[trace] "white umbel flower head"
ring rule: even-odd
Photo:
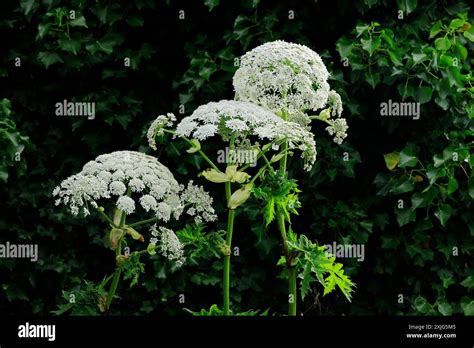
[[[176,120],[175,115],[171,113],[167,113],[167,115],[161,115],[156,118],[152,123],[149,128],[147,132],[147,137],[149,145],[152,149],[157,150],[156,144],[155,140],[156,136],[160,136],[164,134],[164,129],[171,127]]]
[[[188,207],[186,213],[194,217],[195,223],[201,223],[203,220],[208,221],[212,221],[217,219],[217,217],[212,206],[213,200],[207,193],[202,186],[193,185],[193,181],[191,180],[183,191],[181,197],[182,205]]]
[[[189,194],[187,190],[175,180],[169,169],[158,161],[155,157],[132,151],[119,151],[108,154],[100,155],[93,161],[88,162],[79,173],[68,178],[53,190],[53,194],[56,198],[56,205],[63,204],[69,207],[72,213],[77,216],[81,211],[86,215],[91,207],[97,208],[100,200],[110,198],[117,208],[129,215],[135,212],[138,204],[147,212],[151,211],[157,217],[164,221],[168,221],[172,215],[177,220],[182,213]],[[207,202],[199,211],[201,217],[207,221],[212,221],[207,217],[213,217],[214,211],[209,203],[213,200],[206,192],[201,191],[200,202]],[[199,206],[197,201],[195,207]]]
[[[175,262],[178,267],[180,267],[184,264],[185,260],[183,245],[173,231],[167,228],[161,226],[157,228],[156,224],[150,227],[150,231],[153,237],[150,239],[150,243],[157,244],[157,248],[160,253],[169,260]]]
[[[249,102],[229,100],[220,100],[222,101],[208,103],[197,108],[190,116],[186,117],[179,122],[176,129],[176,135],[181,136],[195,138],[201,141],[217,135],[221,137],[226,141],[233,136],[237,142],[244,142],[250,137],[255,137],[262,140],[274,141],[278,144],[288,140],[290,149],[300,149],[304,148],[302,156],[306,162],[306,167],[309,169],[314,162],[316,157],[316,148],[313,134],[297,123],[285,121],[273,113],[259,106]]]
[[[269,42],[255,48],[242,56],[240,62],[240,66],[233,78],[233,83],[236,100],[250,101],[266,108],[276,113],[284,111],[290,115],[299,116],[306,110],[315,110],[323,108],[327,102],[330,89],[328,82],[329,74],[322,60],[318,54],[306,46],[278,40],[273,42]]]

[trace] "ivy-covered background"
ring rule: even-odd
[[[114,261],[106,247],[106,227],[96,216],[83,221],[54,206],[51,193],[54,186],[100,154],[125,149],[149,152],[145,135],[148,124],[160,113],[190,114],[200,104],[234,97],[231,80],[241,54],[262,43],[278,39],[305,44],[320,54],[331,73],[332,85],[342,96],[350,134],[342,147],[334,146],[322,128],[313,127],[318,147],[318,164],[299,180],[303,208],[293,222],[293,229],[322,244],[349,243],[365,244],[365,260],[340,259],[357,286],[351,304],[340,294],[323,295],[317,286],[298,308],[307,315],[414,314],[443,315],[474,315],[474,273],[473,268],[474,202],[474,148],[472,52],[474,35],[472,11],[464,1],[429,0],[279,1],[263,0],[223,1],[162,1],[24,0],[0,2],[1,59],[0,70],[0,242],[39,243],[39,261],[0,259],[0,314],[49,314],[64,302],[63,292],[86,287],[83,279],[97,283],[113,271]],[[197,310],[220,302],[221,259],[211,254],[198,255],[180,271],[176,272],[158,258],[144,262],[146,272],[135,287],[127,291],[124,282],[114,314],[190,315],[182,308]],[[270,313],[286,313],[286,281],[277,277],[282,270],[277,264],[281,251],[276,226],[266,229],[258,217],[261,207],[254,198],[239,215],[233,239],[241,254],[232,258],[232,303],[236,311],[270,308]],[[175,171],[178,179],[196,175],[201,167],[198,157],[187,155],[185,143],[163,143],[158,158]],[[55,116],[55,105],[63,100],[96,102],[96,119]],[[380,116],[381,103],[392,101],[420,102],[420,119]],[[207,186],[223,211],[221,186]],[[291,171],[304,172],[290,161]],[[207,148],[208,153],[217,153],[219,146]],[[185,294],[186,304],[179,303],[179,294]]]

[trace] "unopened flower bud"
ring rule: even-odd
[[[235,191],[230,198],[228,204],[228,208],[232,210],[237,208],[237,207],[246,202],[249,197],[250,197],[252,188],[253,185],[246,185],[241,188],[240,189]]]

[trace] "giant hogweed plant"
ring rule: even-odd
[[[306,46],[282,41],[275,41],[258,46],[241,57],[239,69],[235,73],[233,80],[236,99],[251,102],[266,108],[286,121],[291,121],[309,129],[312,120],[323,122],[328,133],[334,136],[334,143],[341,144],[346,137],[348,128],[346,120],[340,117],[343,109],[340,96],[332,90],[327,82],[329,74],[320,56]],[[314,280],[312,274],[316,274],[316,279],[324,285],[324,294],[331,292],[337,286],[350,301],[353,284],[343,271],[341,264],[334,263],[334,258],[325,254],[324,247],[312,243],[303,235],[298,236],[286,226],[291,225],[290,215],[296,213],[297,195],[298,191],[296,182],[288,178],[287,162],[290,154],[287,150],[292,141],[288,139],[282,143],[283,152],[279,160],[279,169],[269,176],[263,186],[255,191],[257,197],[261,198],[266,202],[264,210],[267,225],[276,219],[283,246],[283,259],[278,263],[286,265],[286,274],[289,285],[289,315],[297,315],[297,277],[301,278],[301,296],[304,298],[308,291],[310,282]],[[312,115],[315,111],[323,109],[316,115]]]
[[[327,70],[318,55],[304,46],[277,41],[260,46],[242,57],[241,64],[234,77],[234,85],[236,92],[236,101],[211,102],[196,109],[192,115],[184,118],[174,130],[169,129],[170,121],[174,120],[174,114],[161,115],[152,123],[147,134],[150,147],[156,150],[156,137],[168,134],[185,139],[191,147],[187,152],[200,154],[210,167],[201,174],[208,180],[215,183],[224,183],[228,211],[226,241],[222,249],[224,255],[223,292],[223,310],[213,307],[212,314],[231,315],[229,286],[231,249],[236,208],[245,203],[252,194],[265,202],[263,216],[267,226],[276,219],[281,236],[284,254],[279,263],[285,265],[289,284],[289,315],[296,315],[297,287],[297,276],[301,277],[301,294],[303,298],[308,293],[311,282],[317,281],[324,286],[324,296],[338,287],[350,301],[353,284],[332,255],[327,254],[324,247],[311,242],[303,235],[298,236],[286,226],[291,223],[291,214],[296,214],[299,206],[297,181],[288,178],[287,165],[288,157],[300,150],[305,170],[310,170],[316,159],[316,143],[308,125],[314,119],[327,123],[326,131],[335,136],[334,141],[339,145],[346,136],[347,124],[340,116],[342,112],[341,99],[337,93],[329,90]],[[256,174],[249,175],[250,163],[227,163],[226,168],[220,168],[206,155],[201,147],[201,142],[216,135],[220,136],[232,151],[254,151],[256,158]],[[319,115],[308,116],[307,111],[322,108],[328,106]],[[233,191],[233,185],[241,185]],[[210,313],[204,310],[196,314]]]
[[[91,282],[85,282],[85,289],[62,293],[68,303],[60,305],[55,314],[61,314],[70,310],[74,314],[96,314],[98,308],[101,313],[108,313],[113,300],[117,297],[116,293],[121,278],[130,280],[130,288],[138,283],[139,275],[144,272],[144,264],[139,260],[143,254],[153,255],[160,253],[178,268],[186,262],[183,246],[176,234],[183,235],[182,231],[175,232],[166,226],[173,220],[180,220],[185,215],[192,216],[199,230],[203,222],[213,221],[216,217],[212,204],[212,198],[200,187],[196,186],[190,181],[187,186],[178,184],[170,170],[153,157],[142,153],[130,151],[118,151],[108,154],[100,155],[94,160],[87,163],[80,172],[66,179],[54,189],[53,194],[56,198],[56,205],[62,204],[68,207],[73,215],[86,217],[94,212],[100,215],[110,228],[108,234],[110,247],[115,253],[115,272],[96,285]],[[145,237],[135,229],[144,225],[150,225],[149,230],[151,236],[148,241],[147,247],[140,250],[131,251],[132,241],[145,242]],[[128,221],[139,208],[151,217],[133,222]],[[111,280],[109,290],[104,289]],[[191,228],[187,226],[183,231],[187,232]]]
[[[210,167],[201,173],[203,177],[214,183],[222,183],[225,187],[225,197],[228,211],[226,237],[225,243],[221,247],[224,261],[222,286],[223,292],[223,309],[218,311],[224,315],[232,314],[230,307],[230,262],[236,209],[247,201],[260,178],[271,168],[272,163],[276,162],[290,150],[299,150],[308,166],[311,166],[315,159],[316,153],[313,135],[297,123],[285,121],[269,111],[252,103],[228,100],[223,100],[203,105],[196,109],[193,114],[181,120],[174,131],[169,126],[174,119],[174,114],[161,115],[152,123],[148,131],[149,146],[157,150],[155,138],[167,134],[185,139],[191,147],[187,152],[200,154]],[[254,158],[256,162],[261,164],[256,174],[252,176],[246,172],[254,163],[231,162],[227,161],[225,168],[221,168],[207,155],[201,147],[201,142],[208,141],[215,136],[220,137],[228,147],[231,152],[238,153],[242,151],[253,154],[250,158]],[[291,140],[291,145],[283,149],[279,146],[287,141]],[[267,155],[271,152],[277,152],[271,158]]]

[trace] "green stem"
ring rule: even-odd
[[[111,303],[116,292],[121,275],[121,268],[117,266],[115,270],[113,280],[106,299],[106,312],[108,313],[110,309]],[[121,256],[121,250],[122,240],[120,237],[117,247],[115,251],[116,259],[120,254]],[[123,211],[121,216],[120,223],[120,228],[123,228],[125,225],[125,214]]]
[[[200,154],[211,167],[219,172],[220,172],[219,168],[215,165],[213,161],[200,149],[197,152]],[[193,142],[189,139],[187,137],[181,136],[180,137],[186,141],[189,145],[194,146]],[[176,136],[177,136],[175,132],[170,130],[166,130],[166,129],[163,131]]]
[[[266,152],[267,152],[271,149],[271,145],[272,145],[276,142],[274,141],[273,140],[265,150],[260,150],[258,155],[257,156],[256,160],[258,161],[260,158],[260,157],[264,156]],[[251,164],[247,164],[240,169],[241,171],[245,171],[247,169],[251,166]]]
[[[102,207],[98,207],[100,208],[97,208],[97,210],[102,217],[110,224],[114,227],[118,227],[108,216],[108,215],[104,213],[104,211]]]
[[[297,303],[296,268],[292,264],[291,254],[288,245],[288,240],[284,214],[279,210],[277,210],[277,221],[282,240],[284,253],[285,257],[288,276],[289,301],[288,314],[290,316],[296,316],[297,312]],[[287,168],[287,157],[288,143],[286,140],[282,145],[282,152],[284,152],[284,156],[280,160],[280,165],[279,169],[280,175],[285,175]],[[282,112],[282,118],[286,120],[287,116],[285,112]]]
[[[155,217],[147,219],[137,222],[127,225],[130,227],[134,227],[145,224],[151,223],[157,221],[161,219],[160,217]]]
[[[226,238],[226,245],[224,259],[223,284],[224,315],[230,315],[230,261],[232,241],[234,220],[235,216],[235,210],[230,209],[228,213],[228,218]],[[230,182],[226,182],[225,185],[226,194],[227,202],[229,202],[231,195],[231,186]]]

